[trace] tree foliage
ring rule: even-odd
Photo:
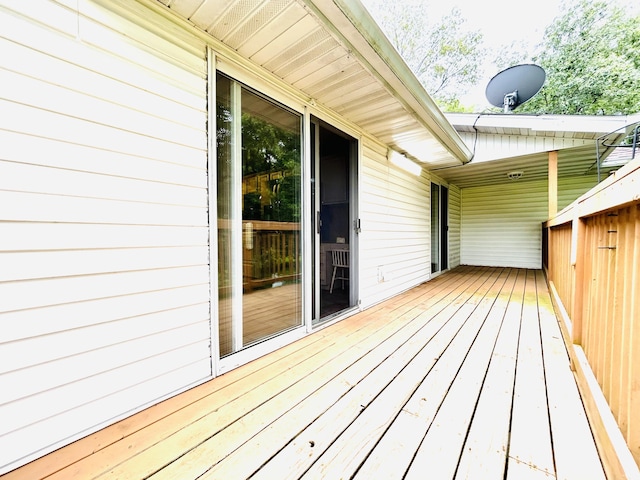
[[[417,2],[378,0],[368,0],[366,5],[393,45],[428,92],[441,107],[454,108],[458,111],[465,110],[459,100],[469,87],[477,82],[480,76],[480,68],[485,54],[482,48],[482,34],[478,31],[465,30],[465,21],[459,9],[455,8],[441,19],[430,19],[428,6],[423,2]]]
[[[242,178],[259,175],[267,176],[267,183],[258,187],[257,191],[252,194],[248,193],[244,195],[245,204],[242,218],[257,220],[269,220],[287,222],[300,222],[300,216],[300,132],[290,131],[245,111],[242,115]]]
[[[562,114],[607,115],[636,113],[640,111],[640,15],[631,15],[615,3],[598,0],[578,0],[571,3],[564,3],[564,13],[546,29],[545,36],[538,53],[532,59],[546,70],[547,78],[545,85],[537,96],[519,108],[518,112]]]

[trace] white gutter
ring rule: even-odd
[[[446,117],[453,126],[474,126],[478,128],[515,128],[524,130],[537,131],[587,133],[609,133],[634,122],[639,115],[628,116],[624,115],[615,116],[583,115],[557,115],[513,114],[491,113],[487,114],[469,113],[447,113]]]

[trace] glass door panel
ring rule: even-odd
[[[440,199],[441,197],[440,222],[440,235],[441,239],[440,244],[440,269],[443,271],[449,268],[448,263],[448,232],[449,228],[448,223],[448,188],[444,186],[441,186]]]
[[[434,273],[440,271],[440,190],[440,185],[431,182],[431,272]]]
[[[223,357],[303,325],[302,311],[301,186],[301,116],[261,96],[229,78],[217,74],[217,157],[219,322],[220,356]]]
[[[431,273],[436,273],[448,269],[448,188],[431,182]]]

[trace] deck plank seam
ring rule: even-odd
[[[424,444],[431,431],[432,427],[445,403],[450,392],[459,376],[463,368],[469,369],[467,361],[480,334],[486,331],[484,329],[494,306],[500,295],[509,276],[508,272],[497,292],[494,292],[491,302],[483,316],[481,324],[476,327],[477,329],[476,333],[470,341],[469,345],[460,362],[459,367],[452,377],[448,387],[444,396],[434,412],[430,422],[427,426],[422,440],[410,464],[407,469],[408,474],[413,467],[419,452],[424,448]],[[453,469],[453,476],[457,470],[461,453],[464,447],[464,438],[460,445],[460,452],[457,456],[458,461]],[[499,278],[508,270],[502,268],[493,285],[498,282]],[[481,386],[479,386],[475,404],[477,402],[481,392]],[[486,296],[478,303],[478,307],[487,300]],[[485,371],[485,376],[488,369],[488,361]],[[468,317],[470,318],[477,310]],[[465,435],[468,434],[468,428]],[[497,332],[496,339],[497,341]],[[470,420],[469,427],[471,422]]]
[[[424,327],[426,324],[421,327],[421,328],[425,328]],[[312,465],[308,468],[312,468],[313,465]],[[361,410],[359,413],[360,413],[363,411]],[[450,304],[447,305],[450,306]],[[369,405],[371,403],[370,401]],[[437,303],[439,303],[438,301]],[[407,341],[406,339],[405,341]],[[433,315],[432,314],[432,316],[433,316]],[[415,335],[415,334],[414,333],[414,335]],[[368,406],[368,405],[367,404],[367,406]],[[347,428],[348,428],[348,427],[347,426]]]

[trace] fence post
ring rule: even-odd
[[[558,151],[550,151],[548,154],[548,206],[549,212],[548,218],[552,218],[557,214],[558,206],[558,175],[557,171],[558,167]]]

